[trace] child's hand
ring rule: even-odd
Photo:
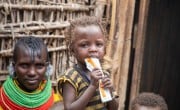
[[[90,73],[91,81],[91,85],[95,86],[97,89],[99,85],[99,80],[102,79],[102,71],[101,70],[96,68],[97,69],[92,69],[94,70]]]
[[[110,78],[106,75],[105,75],[102,80],[102,86],[101,84],[102,87],[110,89],[111,92],[115,91],[114,90],[113,84]]]

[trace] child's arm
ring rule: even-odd
[[[98,84],[97,83],[100,78],[102,78],[101,74],[99,70],[93,70],[91,78],[92,79],[90,84],[89,86],[82,95],[82,96],[77,99],[76,98],[76,92],[74,87],[69,83],[64,83],[63,86],[63,92],[64,108],[66,110],[81,110],[85,109],[85,108],[87,105],[90,99],[93,97],[94,93],[98,87]]]
[[[103,87],[105,88],[109,88],[112,93],[114,89],[113,90],[113,85],[109,77],[105,76],[102,81],[103,81]],[[118,110],[118,100],[116,99],[114,99],[112,100],[107,103],[108,109],[109,110]]]
[[[95,90],[96,90],[96,87],[94,87],[91,85],[87,88],[83,95],[78,99],[76,100],[75,96],[76,97],[75,89],[72,87],[72,85],[68,83],[64,83],[66,84],[63,84],[63,94],[64,106],[65,110],[80,110],[85,108],[88,103],[90,99],[93,95]]]

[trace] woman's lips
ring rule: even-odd
[[[30,84],[34,84],[38,82],[39,81],[35,79],[31,80],[33,79],[27,79],[29,80],[25,80]]]

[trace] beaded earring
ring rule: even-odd
[[[53,67],[50,63],[47,67],[46,74],[47,77],[49,78],[53,73]]]
[[[12,62],[11,62],[7,68],[9,73],[9,76],[12,78],[16,77],[15,76],[15,72]]]

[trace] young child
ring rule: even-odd
[[[75,21],[71,21],[71,24],[69,32],[70,36],[68,44],[69,44],[69,48],[75,58],[76,58],[77,62],[74,66],[67,70],[64,75],[61,76],[58,81],[58,89],[61,94],[62,94],[64,103],[64,108],[67,110],[117,110],[118,108],[118,103],[116,99],[114,99],[106,103],[102,103],[100,97],[99,88],[98,90],[99,80],[102,79],[103,85],[104,88],[108,88],[112,93],[113,91],[113,85],[107,73],[103,78],[102,73],[100,69],[96,68],[91,72],[87,69],[85,62],[85,58],[94,57],[92,58],[97,58],[102,62],[105,54],[105,50],[106,42],[105,32],[101,20],[95,17],[82,17],[74,20]]]
[[[131,104],[131,109],[129,110],[168,110],[167,104],[166,103],[163,97],[157,94],[145,92],[143,93],[141,93],[133,100]]]
[[[50,108],[53,104],[54,103],[53,96],[53,91],[51,88],[51,82],[49,78],[49,76],[52,72],[52,68],[50,64],[49,63],[48,53],[47,48],[42,39],[29,36],[30,37],[24,37],[19,39],[15,45],[13,52],[13,61],[12,63],[9,67],[9,75],[6,81],[5,81],[0,89],[0,110],[27,110],[31,109],[36,110],[46,110]]]

